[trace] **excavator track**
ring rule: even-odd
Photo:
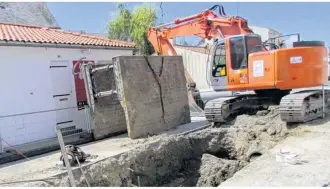
[[[310,90],[308,91],[303,91],[294,93],[284,96],[281,100],[279,109],[280,115],[282,120],[286,122],[306,122],[323,116],[323,95],[322,90]],[[325,89],[325,105],[327,110],[330,103],[330,91]]]
[[[204,110],[204,113],[206,118],[209,122],[218,123],[225,123],[233,120],[237,117],[235,116],[246,113],[252,113],[257,111],[258,110],[266,109],[271,102],[271,98],[263,97],[259,97],[255,95],[237,95],[239,96],[226,97],[215,99],[210,101],[206,103]]]
[[[239,115],[250,113],[254,113],[258,110],[266,109],[270,105],[274,105],[271,97],[262,97],[255,95],[240,95],[238,96],[225,97],[212,100],[206,103],[204,110],[205,117],[209,122],[218,123],[226,123],[231,121],[235,119]],[[297,92],[283,96],[281,100],[279,106],[279,112],[281,119],[285,122],[306,122],[323,116],[323,95],[322,90],[307,90]],[[325,94],[324,92],[326,110],[329,110],[330,106],[330,90],[325,90]]]

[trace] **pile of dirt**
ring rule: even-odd
[[[199,171],[200,176],[197,183],[197,187],[208,187],[212,186],[213,187],[217,186],[222,182],[231,177],[239,170],[239,166],[237,162],[238,161],[218,158],[212,155],[208,154],[205,154],[202,156],[201,163],[202,161]]]
[[[286,124],[282,122],[279,116],[277,107],[270,107],[268,110],[259,112],[255,115],[243,115],[238,117],[234,122],[215,128],[210,128],[179,136],[169,136],[153,137],[148,140],[144,140],[142,144],[135,149],[115,157],[108,158],[99,162],[85,167],[87,179],[92,186],[189,186],[217,186],[230,177],[246,165],[253,159],[261,155],[267,150],[272,147],[281,139],[286,136],[287,132]],[[53,184],[55,186],[70,186],[67,174],[61,174]],[[79,169],[73,171],[78,186],[87,186]]]

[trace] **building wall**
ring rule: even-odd
[[[208,57],[208,54],[205,54],[179,48],[175,48],[177,54],[182,56],[184,65],[186,69],[196,83],[198,89],[209,89],[209,85],[207,84],[206,75],[206,69]],[[211,58],[211,54],[210,57],[208,58]]]
[[[2,61],[1,62],[0,85],[2,88],[0,95],[0,135],[4,140],[12,145],[17,145],[44,139],[55,137],[55,125],[60,122],[66,122],[70,121],[78,128],[87,129],[84,110],[78,111],[75,83],[73,73],[72,75],[73,62],[83,57],[87,60],[92,60],[96,62],[111,60],[113,57],[121,55],[132,55],[132,50],[106,50],[92,49],[89,51],[83,51],[79,49],[74,49],[35,47],[6,47],[2,46],[0,49]],[[8,146],[2,142],[2,147]],[[69,125],[61,124],[64,127]]]
[[[282,35],[281,33],[269,28],[258,27],[256,26],[249,26],[252,30],[255,33],[261,36],[263,42],[269,39],[270,38],[272,38],[277,37]]]

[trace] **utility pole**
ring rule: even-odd
[[[238,17],[238,9],[239,3],[238,1],[236,7],[237,11],[236,9],[236,14]]]
[[[163,6],[163,2],[160,3],[161,15],[161,24],[164,24],[164,17],[163,19],[164,15]]]

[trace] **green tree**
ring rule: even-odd
[[[143,4],[137,7],[132,11],[129,10],[125,4],[121,3],[118,6],[119,11],[114,19],[110,21],[109,25],[108,34],[109,38],[114,39],[129,41],[133,41],[136,45],[139,50],[140,54],[146,54],[148,55],[153,53],[153,49],[151,44],[147,39],[148,28],[155,25],[157,18],[156,13],[156,9],[153,5]]]
[[[130,34],[130,21],[132,16],[130,12],[124,3],[120,3],[116,6],[119,10],[119,11],[114,19],[109,23],[109,27],[108,34],[109,38],[121,40],[126,41],[131,41]]]

